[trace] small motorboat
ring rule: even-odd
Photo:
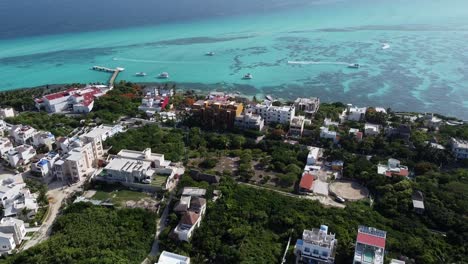
[[[249,73],[248,73],[244,75],[243,78],[244,80],[248,80],[253,79],[253,75]]]
[[[165,72],[163,72],[159,74],[158,78],[161,79],[168,79],[169,77],[169,73]]]
[[[135,74],[135,75],[139,77],[143,77],[147,75],[145,72],[139,72]]]
[[[356,63],[352,64],[349,64],[348,67],[349,68],[357,69],[360,68],[360,65]]]
[[[208,52],[204,55],[209,56],[214,56],[215,54],[215,53],[211,51],[209,52]]]

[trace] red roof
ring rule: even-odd
[[[78,90],[78,88],[71,88],[61,92],[49,94],[44,96],[47,100],[53,100],[67,96],[71,95],[70,94],[70,92],[72,92],[76,90]]]
[[[383,248],[385,248],[385,244],[386,242],[385,238],[372,235],[364,233],[359,232],[357,238],[357,242],[368,245]]]
[[[386,171],[385,175],[389,177],[391,177],[395,175],[398,176],[407,177],[409,175],[409,171],[405,169],[400,169],[400,171],[398,172],[392,171],[394,172],[390,171]]]
[[[314,181],[314,176],[310,174],[304,174],[301,179],[300,185],[299,183],[300,188],[310,190],[312,189]]]
[[[198,220],[200,216],[200,215],[194,212],[186,212],[182,217],[180,223],[183,224],[190,225],[194,225]]]

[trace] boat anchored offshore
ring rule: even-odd
[[[169,73],[165,72],[163,72],[159,74],[158,78],[161,79],[168,79],[169,77]]]
[[[243,79],[248,80],[253,79],[253,75],[249,73],[245,74],[245,76],[244,74]]]
[[[139,77],[143,77],[147,75],[145,72],[139,72],[135,74],[135,75]]]
[[[209,52],[208,52],[204,55],[209,56],[214,56],[215,54],[215,53],[211,51]]]
[[[360,65],[356,63],[352,64],[349,64],[348,67],[349,68],[357,69],[360,68]]]

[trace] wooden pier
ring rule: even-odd
[[[93,70],[99,71],[112,73],[112,75],[109,80],[109,86],[112,87],[113,87],[115,80],[120,72],[121,72],[125,70],[124,68],[118,67],[114,69],[109,68],[100,66],[93,66],[92,69]]]

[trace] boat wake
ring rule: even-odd
[[[387,43],[382,43],[382,49],[385,49],[383,50],[388,49],[390,48],[390,45]]]
[[[335,62],[317,61],[288,61],[288,64],[292,64],[307,65],[348,65],[351,63],[343,62]]]

